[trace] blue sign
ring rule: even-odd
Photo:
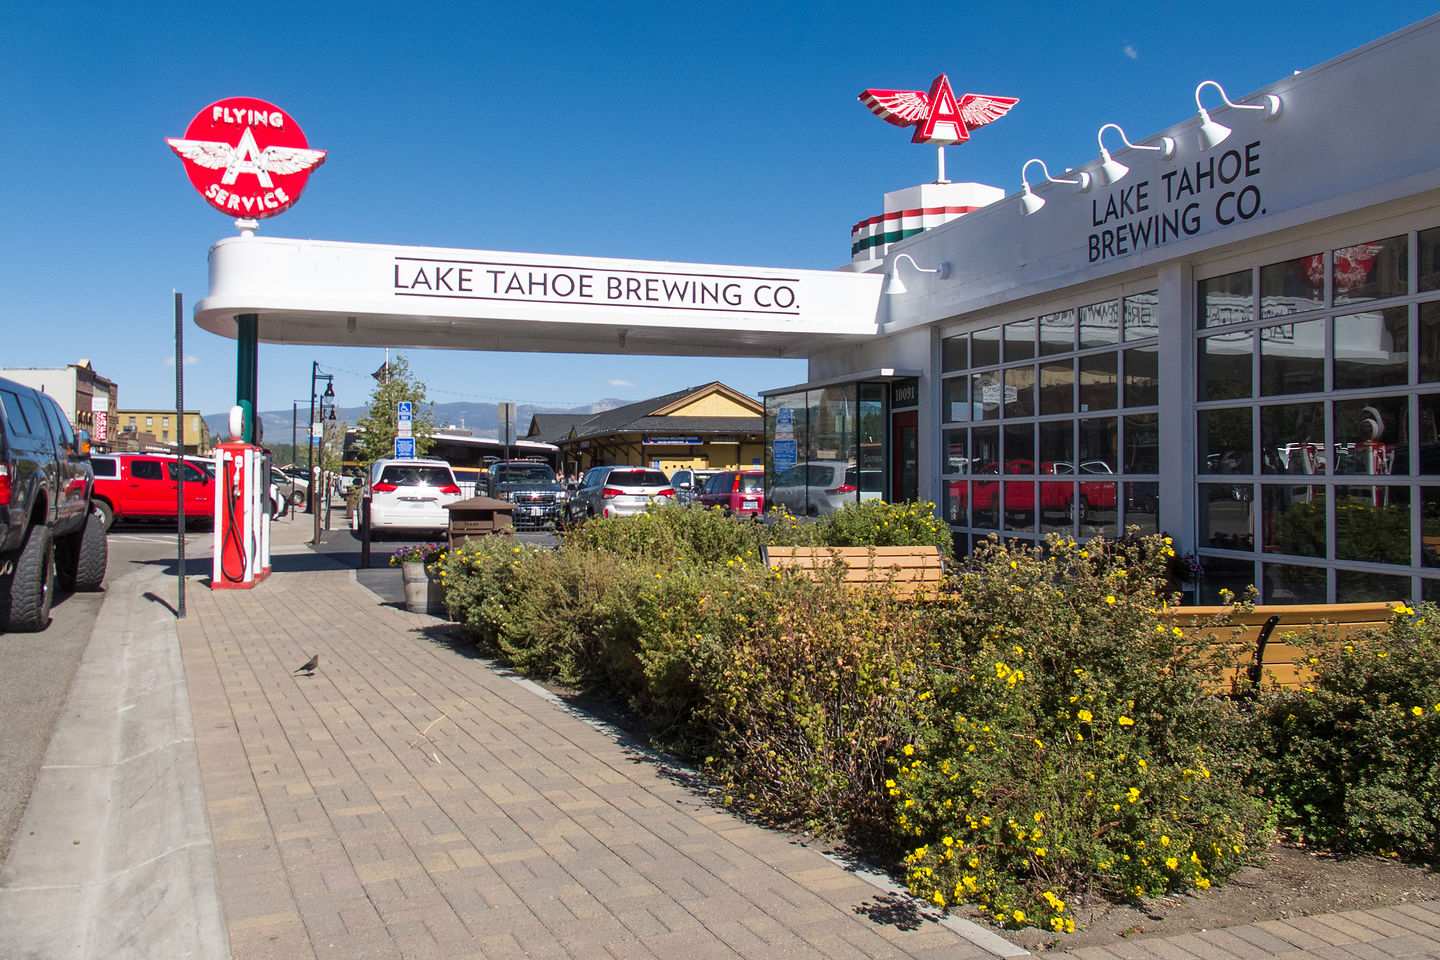
[[[399,401],[397,405],[398,409],[398,420],[412,420],[412,403],[409,401]]]
[[[397,437],[394,441],[394,457],[397,459],[411,459],[415,458],[415,442],[413,437]]]
[[[773,441],[773,458],[776,472],[780,472],[794,466],[797,459],[797,444],[795,440],[778,440]]]

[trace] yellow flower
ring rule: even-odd
[[[1134,720],[1126,716],[1122,716],[1118,718],[1117,723],[1122,726],[1129,726],[1134,725]]]
[[[1017,909],[1011,914],[1016,923],[1025,923],[1026,915],[1023,910]]]
[[[904,746],[903,751],[904,755],[909,756],[913,755],[915,751],[913,745],[908,744]]]
[[[1208,889],[1212,883],[1206,878],[1202,876],[1196,878],[1196,886],[1201,889]]]
[[[1412,712],[1415,716],[1419,716],[1423,715],[1423,708],[1419,706],[1412,707]]]
[[[1091,722],[1093,718],[1093,714],[1089,710],[1081,709],[1077,714],[1077,719],[1083,722]]]
[[[1168,869],[1175,870],[1178,866],[1178,859],[1171,857],[1165,860],[1165,864]]]
[[[1116,598],[1113,594],[1111,595],[1107,595],[1105,599],[1105,603],[1111,605],[1116,604]]]

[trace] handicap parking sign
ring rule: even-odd
[[[394,443],[394,457],[397,459],[413,459],[415,456],[415,442],[413,437],[396,437]]]

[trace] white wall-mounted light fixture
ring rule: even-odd
[[[938,279],[943,280],[949,276],[949,264],[943,261],[933,268],[920,267],[910,255],[902,253],[896,256],[889,269],[884,290],[886,295],[896,295],[905,293],[908,289],[900,278],[898,268],[901,260],[907,260],[917,272],[937,275]]]
[[[1130,142],[1119,124],[1107,123],[1101,127],[1097,134],[1099,144],[1101,164],[1099,170],[1099,179],[1102,184],[1110,184],[1120,181],[1129,171],[1129,167],[1112,158],[1103,142],[1103,134],[1106,129],[1113,128],[1119,132],[1123,143],[1128,148],[1160,152],[1161,159],[1168,160],[1174,157],[1176,149],[1176,141],[1169,137],[1161,137],[1159,145],[1135,144]]]
[[[1264,95],[1261,103],[1247,104],[1240,104],[1232,102],[1218,82],[1206,80],[1196,87],[1195,96],[1200,122],[1199,132],[1202,151],[1210,149],[1224,141],[1231,133],[1231,128],[1213,120],[1201,102],[1200,97],[1201,90],[1207,86],[1213,86],[1220,94],[1225,105],[1237,109],[1266,111],[1264,119],[1272,120],[1279,116],[1282,106],[1281,98],[1275,95]]]
[[[1068,179],[1054,178],[1048,173],[1048,169],[1042,160],[1033,157],[1022,166],[1022,189],[1020,199],[1022,210],[1022,215],[1029,215],[1039,210],[1045,204],[1045,200],[1031,192],[1030,185],[1026,177],[1026,171],[1029,165],[1035,163],[1040,164],[1045,177],[1045,182],[1078,185],[1079,191],[1084,192],[1089,188],[1091,180],[1089,173],[1082,171],[1077,172],[1076,179]]]

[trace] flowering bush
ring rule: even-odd
[[[398,566],[405,562],[420,562],[431,564],[440,560],[448,549],[448,544],[440,542],[430,542],[420,545],[410,545],[396,550],[389,559],[389,565]]]
[[[1440,671],[1440,610],[1426,603],[1417,610],[1402,606],[1384,631],[1351,637],[1345,642],[1314,643],[1304,659],[1317,675],[1307,687],[1263,699],[1257,718],[1263,729],[1264,757],[1255,782],[1276,800],[1281,824],[1305,840],[1343,853],[1368,852],[1432,861],[1440,849]]]
[[[928,672],[914,728],[897,756],[887,788],[896,803],[895,830],[908,845],[907,881],[912,892],[938,904],[974,903],[1005,925],[1038,924],[1060,933],[1074,930],[1073,899],[1090,894],[1127,899],[1207,886],[1233,872],[1270,841],[1267,810],[1241,787],[1247,766],[1236,708],[1205,693],[1210,674],[1199,649],[1157,621],[1164,567],[1173,552],[1159,537],[1137,542],[1079,544],[1051,537],[1043,551],[991,541],[979,546],[956,585],[958,598],[926,659]]]

